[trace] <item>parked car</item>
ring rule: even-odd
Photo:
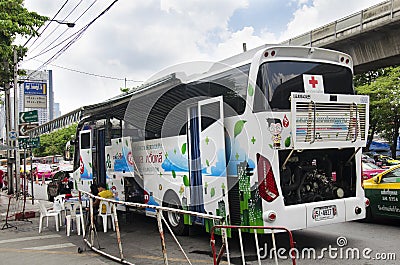
[[[372,177],[380,173],[385,171],[386,170],[382,168],[373,163],[369,162],[362,161],[362,180],[370,179]]]
[[[391,166],[400,164],[400,160],[394,159],[392,157],[385,155],[380,154],[376,154],[374,157],[375,162],[377,165],[390,167]]]
[[[400,218],[400,165],[398,165],[388,169],[372,178],[364,181],[363,185],[365,192],[365,196],[369,199],[370,205],[367,209],[367,218],[382,217],[396,218]]]
[[[373,159],[374,158],[366,154],[362,154],[362,161],[365,162],[375,163],[375,160]]]

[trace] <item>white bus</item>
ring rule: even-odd
[[[148,83],[132,92],[96,105],[88,106],[78,127],[75,150],[74,176],[77,187],[88,190],[93,182],[107,182],[119,200],[133,201],[175,207],[223,216],[226,224],[239,225],[270,225],[283,226],[293,230],[365,218],[365,198],[361,183],[361,149],[366,143],[368,128],[369,97],[354,94],[352,60],[347,54],[319,48],[266,45],[213,64],[211,68],[199,75],[182,77],[178,74],[172,74]],[[202,224],[208,229],[213,225],[206,221],[168,213],[165,217],[176,233],[185,234],[191,224]],[[148,209],[145,214],[154,215]]]

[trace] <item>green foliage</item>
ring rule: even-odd
[[[370,95],[370,128],[374,129],[375,131],[369,133],[378,133],[386,140],[390,142],[395,146],[397,140],[399,128],[400,106],[400,66],[398,67],[389,67],[379,70],[374,74],[368,73],[367,77],[356,76],[356,80],[363,80],[365,81],[357,83],[361,84],[355,88],[358,94]],[[370,80],[367,83],[366,80]]]
[[[70,125],[71,126],[54,131],[50,133],[46,134],[40,136],[40,147],[33,150],[34,155],[38,157],[52,155],[64,155],[65,147],[67,142],[71,139],[71,135],[76,135],[77,124]]]
[[[34,12],[29,12],[24,6],[23,0],[0,0],[0,57],[2,60],[0,63],[0,79],[2,82],[9,82],[13,78],[14,53],[13,55],[14,50],[18,50],[18,61],[22,60],[23,56],[25,56],[27,49],[21,45],[14,45],[13,43],[17,36],[25,37],[38,36],[37,29],[41,27],[48,19],[48,17],[42,16]]]
[[[355,87],[357,87],[370,84],[378,78],[378,77],[383,76],[387,74],[386,68],[381,68],[383,69],[373,70],[369,71],[362,74],[361,74],[354,76],[354,83]]]

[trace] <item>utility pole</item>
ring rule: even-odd
[[[14,193],[13,172],[13,163],[11,159],[13,150],[10,149],[12,145],[12,142],[10,138],[9,133],[11,130],[11,112],[10,91],[10,85],[8,79],[5,84],[5,108],[6,116],[5,114],[6,122],[6,132],[7,154],[7,168],[8,194],[10,195]],[[9,67],[7,62],[6,68],[7,67]]]
[[[14,50],[14,130],[19,133],[19,119],[18,92],[18,65],[17,50]],[[16,188],[16,192],[18,195],[20,188],[20,155],[18,143],[18,136],[15,141],[15,172]]]

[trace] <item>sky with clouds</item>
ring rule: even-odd
[[[37,39],[31,39],[27,45],[29,51],[20,67],[26,69],[34,69],[53,70],[54,96],[55,102],[59,102],[63,114],[85,105],[97,103],[112,97],[120,93],[120,88],[125,86],[125,77],[127,87],[134,87],[142,83],[133,81],[144,81],[157,72],[172,65],[193,61],[217,61],[242,52],[242,43],[246,43],[249,49],[268,43],[278,43],[344,17],[381,2],[381,0],[233,0],[151,0],[142,1],[119,0],[105,13],[92,23],[74,43],[49,64],[42,67],[43,63],[47,61],[59,51],[81,30],[115,1],[113,0],[25,0],[25,8],[51,18],[60,10],[55,19],[76,23],[75,28],[69,28],[52,21],[47,28],[43,27],[38,30],[43,34]]]

